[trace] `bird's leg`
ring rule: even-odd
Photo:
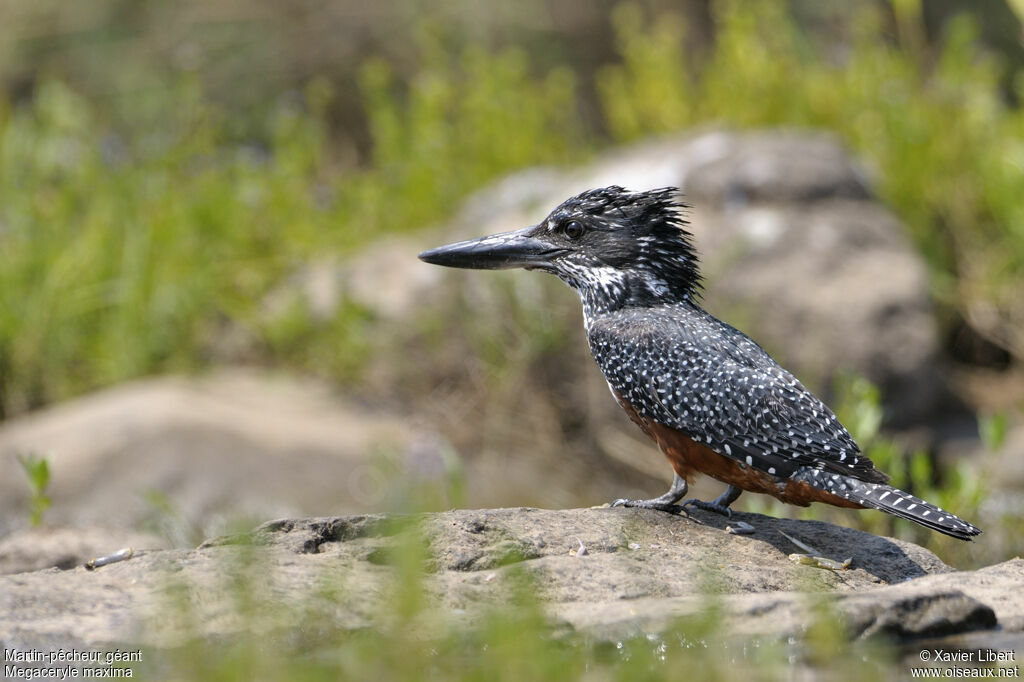
[[[676,503],[686,495],[688,487],[685,479],[676,474],[669,490],[664,494],[656,498],[644,500],[617,499],[610,505],[614,507],[619,506],[658,510],[675,513],[682,509]]]
[[[732,511],[729,507],[742,493],[741,489],[730,484],[724,493],[714,500],[710,501],[703,501],[695,499],[686,500],[683,504],[683,508],[694,506],[701,509],[714,512],[725,516],[731,519]]]

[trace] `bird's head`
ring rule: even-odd
[[[697,257],[681,213],[683,206],[675,201],[676,188],[665,188],[642,192],[631,192],[616,186],[586,191],[565,201],[537,225],[514,231],[446,245],[421,253],[419,257],[426,262],[451,267],[486,269],[522,268],[542,270],[554,274],[578,291],[589,314],[631,305],[640,306],[679,302],[695,296],[700,280]]]

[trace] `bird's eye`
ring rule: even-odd
[[[567,238],[571,240],[576,240],[583,236],[585,228],[579,221],[573,220],[564,224],[563,231]]]

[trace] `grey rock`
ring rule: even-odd
[[[457,511],[413,516],[370,515],[282,520],[266,523],[249,535],[214,539],[193,550],[142,551],[131,560],[94,570],[42,571],[0,577],[0,639],[8,646],[176,646],[188,638],[256,634],[298,627],[311,612],[340,629],[371,627],[392,610],[397,568],[411,547],[421,547],[422,584],[430,610],[455,622],[471,619],[483,607],[504,602],[510,587],[528,576],[554,622],[564,630],[608,640],[639,634],[655,636],[681,617],[698,615],[714,604],[723,610],[727,630],[744,636],[781,637],[801,634],[817,608],[836,614],[852,638],[883,634],[904,640],[1002,628],[1000,634],[1024,631],[1024,603],[1014,597],[1024,585],[1024,560],[1018,559],[977,571],[955,572],[921,547],[823,523],[773,519],[753,514],[736,515],[756,528],[754,536],[735,536],[724,531],[725,519],[698,511],[690,518],[642,510],[603,508],[550,511],[525,508]],[[828,558],[853,559],[850,570],[831,571],[792,562],[787,556],[796,549],[783,533],[800,539]]]
[[[871,198],[868,177],[843,148],[836,136],[793,129],[739,136],[703,136],[690,143],[690,155],[703,147],[705,157],[688,171],[683,184],[689,196],[724,205],[810,203],[819,200],[840,198],[867,200]]]
[[[897,639],[920,637],[937,637],[975,630],[992,629],[998,624],[993,609],[960,591],[924,591],[919,588],[907,596],[894,589],[883,602],[868,597],[846,598],[841,608],[846,615],[849,629],[858,635],[865,636],[884,634]]]
[[[0,461],[13,475],[0,477],[0,536],[27,520],[28,490],[15,456],[33,452],[50,459],[52,508],[45,513],[47,521],[56,525],[126,529],[149,528],[184,546],[244,522],[248,527],[257,519],[281,515],[343,512],[387,508],[394,483],[376,468],[374,458],[393,452],[398,458],[421,451],[420,441],[434,442],[428,431],[419,430],[401,415],[366,408],[336,395],[330,387],[316,381],[242,370],[222,370],[203,376],[150,379],[126,384],[0,423]]]
[[[123,548],[142,549],[163,549],[168,547],[168,539],[155,534],[96,527],[78,528],[44,526],[18,531],[0,539],[0,574],[8,574],[28,572],[51,568],[66,570],[82,565],[95,558],[108,555]]]
[[[924,265],[903,238],[900,225],[890,213],[874,202],[843,199],[824,199],[808,206],[773,205],[695,215],[700,234],[715,235],[707,240],[718,244],[705,259],[711,283],[706,290],[708,306],[747,325],[784,366],[795,368],[810,382],[818,384],[844,371],[854,371],[878,383],[886,400],[890,424],[908,424],[928,415],[942,395],[942,381],[937,364],[938,346],[934,311],[927,294],[928,282]]]

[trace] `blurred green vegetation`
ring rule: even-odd
[[[161,127],[126,138],[103,128],[93,106],[58,81],[41,82],[31,103],[0,112],[0,416],[14,413],[95,387],[154,372],[202,367],[214,358],[217,340],[229,323],[255,342],[258,360],[296,366],[340,379],[352,378],[371,344],[363,330],[367,312],[346,304],[335,318],[320,324],[294,308],[269,319],[261,305],[266,292],[313,257],[326,251],[340,252],[384,234],[427,224],[452,212],[456,199],[502,172],[525,164],[562,161],[574,140],[569,114],[574,100],[572,76],[559,70],[538,81],[528,73],[522,52],[446,54],[435,40],[423,39],[423,69],[406,93],[396,92],[385,63],[372,61],[363,69],[362,88],[375,142],[372,166],[359,170],[335,168],[328,155],[321,113],[332,93],[326,81],[312,81],[299,103],[285,103],[273,112],[267,148],[228,144],[229,129],[221,114],[202,100],[194,79],[179,82]]]
[[[30,527],[36,527],[42,525],[44,513],[51,506],[52,500],[47,494],[50,481],[50,473],[49,462],[46,458],[34,454],[18,455],[18,461],[21,466],[30,490],[29,513]]]
[[[636,5],[622,5],[614,16],[623,63],[607,68],[599,84],[612,135],[624,140],[709,122],[738,127],[800,126],[824,128],[837,132],[873,169],[881,198],[899,214],[931,268],[934,294],[948,317],[958,315],[976,325],[976,331],[1019,356],[1023,352],[1020,296],[1024,262],[1024,110],[1011,104],[999,84],[1003,72],[995,58],[977,49],[975,25],[966,17],[950,22],[936,54],[924,51],[920,2],[893,2],[900,41],[887,41],[880,7],[865,6],[852,30],[853,40],[842,56],[829,58],[794,22],[781,1],[756,3],[715,2],[716,44],[706,63],[693,68],[682,51],[684,28],[681,17],[647,19]],[[1018,78],[1016,98],[1024,97],[1024,78]]]
[[[176,649],[146,651],[133,672],[144,679],[233,680],[532,680],[677,680],[681,671],[699,671],[702,680],[771,680],[790,677],[794,669],[828,673],[828,680],[858,680],[896,677],[900,668],[893,643],[880,638],[851,642],[839,615],[810,590],[807,595],[812,616],[803,634],[785,641],[775,637],[735,637],[728,631],[709,567],[704,595],[707,606],[698,616],[681,619],[656,634],[639,633],[616,641],[597,639],[551,622],[537,576],[527,563],[514,561],[495,570],[486,596],[468,600],[459,610],[445,606],[432,587],[431,565],[436,562],[430,542],[412,518],[394,519],[389,550],[379,554],[380,590],[390,597],[379,609],[363,609],[355,622],[339,628],[338,620],[359,586],[346,584],[346,573],[328,564],[305,592],[290,595],[282,605],[282,594],[266,588],[268,563],[246,537],[238,538],[237,553],[224,562],[221,585],[193,584],[179,572],[170,574],[160,618],[144,625],[151,636],[186,642]],[[215,608],[221,623],[241,623],[248,634],[203,638],[200,626],[206,609]]]
[[[368,162],[356,167],[334,155],[327,111],[339,94],[327,78],[310,78],[302,90],[250,115],[263,117],[262,136],[240,141],[236,122],[205,96],[200,74],[184,71],[158,74],[162,88],[139,88],[114,103],[84,98],[58,80],[39,79],[30,98],[0,104],[0,417],[84,391],[148,373],[201,367],[216,360],[227,328],[247,338],[248,360],[293,366],[344,381],[354,380],[374,350],[370,312],[344,302],[334,320],[316,320],[301,306],[268,314],[263,303],[266,292],[318,253],[342,253],[381,235],[430,225],[450,214],[460,198],[503,172],[530,165],[577,161],[610,140],[583,123],[576,75],[562,66],[540,73],[522,48],[488,49],[482,44],[452,47],[438,27],[425,21],[416,32],[417,73],[399,82],[389,62],[375,57],[360,67],[357,90],[342,93],[362,103],[372,141]],[[1024,113],[1001,91],[999,65],[976,45],[970,21],[954,20],[934,55],[922,45],[920,7],[915,1],[893,4],[899,36],[890,40],[878,6],[864,6],[844,54],[830,54],[796,24],[781,1],[750,4],[721,0],[712,4],[716,40],[699,61],[684,51],[685,20],[668,12],[646,17],[639,5],[623,4],[613,14],[621,61],[596,73],[603,124],[616,141],[712,122],[732,126],[814,126],[835,130],[875,169],[881,197],[898,211],[931,267],[935,294],[947,328],[961,320],[1003,347],[1019,351],[1024,307],[1018,292],[1024,264]]]

